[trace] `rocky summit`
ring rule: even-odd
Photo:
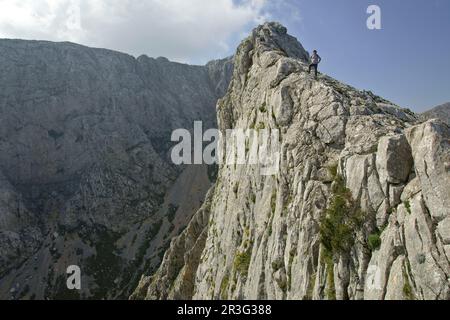
[[[209,191],[203,204],[182,233],[173,239],[156,274],[145,272],[131,299],[392,299],[411,300],[415,299],[450,300],[450,127],[439,120],[422,121],[419,116],[367,91],[360,91],[324,75],[315,78],[307,72],[308,54],[296,39],[288,35],[286,28],[277,23],[267,23],[258,27],[240,45],[235,55],[233,76],[227,94],[216,104],[219,130],[264,128],[280,131],[281,154],[279,171],[272,176],[262,175],[260,165],[220,165],[217,182]]]

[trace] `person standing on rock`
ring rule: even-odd
[[[318,73],[318,66],[322,59],[318,54],[316,49],[315,51],[314,49],[313,53],[310,58],[311,62],[309,66],[309,71],[307,72],[311,73],[311,68],[314,68],[315,70],[315,76],[317,79]]]

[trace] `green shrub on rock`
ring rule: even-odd
[[[375,233],[370,235],[369,234],[368,241],[368,245],[372,252],[373,251],[377,250],[380,248],[381,244],[381,240],[380,233]]]

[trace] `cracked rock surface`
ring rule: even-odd
[[[267,23],[255,29],[240,45],[235,56],[234,74],[228,92],[216,105],[220,130],[266,128],[280,130],[281,151],[280,170],[273,176],[263,176],[259,165],[221,165],[215,186],[210,191],[204,204],[181,235],[173,240],[157,273],[144,275],[131,298],[138,299],[445,299],[450,299],[450,222],[450,129],[445,123],[435,120],[422,123],[413,112],[399,107],[369,92],[357,90],[322,74],[316,80],[307,73],[307,53],[297,41],[288,35],[284,27],[276,23]]]

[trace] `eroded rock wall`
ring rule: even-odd
[[[228,93],[217,103],[219,129],[278,129],[281,133],[281,159],[278,174],[264,177],[260,165],[221,165],[215,187],[207,198],[208,205],[197,213],[187,230],[178,238],[173,240],[162,265],[154,276],[142,278],[133,298],[168,299],[449,299],[449,255],[448,229],[450,189],[449,175],[449,128],[441,122],[433,121],[420,124],[416,115],[366,91],[359,91],[322,74],[316,79],[307,73],[307,52],[278,23],[267,23],[257,28],[239,47],[235,57],[234,75]]]

